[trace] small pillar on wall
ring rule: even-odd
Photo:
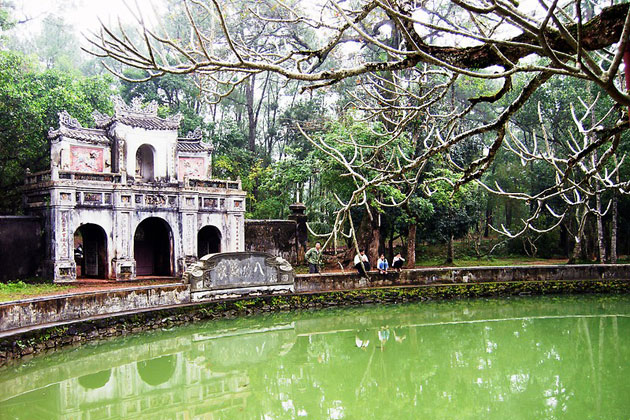
[[[295,203],[289,206],[292,213],[289,215],[288,219],[296,222],[296,232],[297,260],[298,264],[304,264],[304,256],[306,251],[308,235],[307,224],[307,217],[305,213],[306,207],[303,203]]]

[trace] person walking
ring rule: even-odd
[[[309,267],[309,274],[320,273],[320,266],[322,265],[321,256],[321,246],[320,242],[316,242],[315,247],[313,247],[306,252],[305,257]]]

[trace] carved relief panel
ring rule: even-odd
[[[104,162],[104,151],[102,148],[79,146],[71,146],[70,170],[81,172],[103,172]]]

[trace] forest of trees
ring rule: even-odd
[[[110,95],[119,93],[126,101],[141,94],[146,102],[157,101],[161,115],[183,114],[182,132],[201,126],[206,140],[214,144],[213,175],[218,178],[240,178],[248,196],[248,218],[287,218],[290,204],[300,201],[306,204],[311,234],[331,247],[366,247],[374,261],[377,252],[393,253],[396,246],[410,251],[407,260],[412,266],[422,245],[438,245],[448,263],[455,259],[455,242],[470,256],[507,255],[568,258],[572,261],[614,261],[630,252],[630,204],[627,185],[630,175],[627,106],[630,100],[623,90],[621,56],[628,37],[627,4],[588,2],[553,3],[539,21],[515,11],[510,2],[426,2],[417,8],[413,2],[335,2],[337,10],[324,9],[330,19],[323,36],[312,15],[299,16],[291,3],[228,1],[220,9],[211,2],[167,0],[160,34],[142,26],[108,29],[85,40],[57,14],[42,18],[41,33],[24,35],[9,3],[0,1],[0,177],[2,214],[21,213],[21,186],[26,172],[47,169],[47,130],[57,125],[57,113],[64,109],[90,127],[92,110],[111,113]],[[501,38],[500,25],[510,23],[531,38],[515,36],[502,43],[487,41]],[[596,33],[602,21],[612,30]],[[478,44],[462,42],[456,37],[474,39]],[[589,40],[599,34],[599,43]]]

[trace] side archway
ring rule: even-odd
[[[107,237],[103,228],[97,224],[88,223],[80,226],[74,233],[74,255],[77,266],[77,277],[103,278],[102,279],[108,278],[107,249]]]
[[[142,221],[136,229],[134,236],[134,256],[136,263],[136,274],[139,276],[171,276],[173,273],[173,236],[172,231],[168,223],[163,219],[156,217],[151,217]]]
[[[214,226],[208,225],[199,230],[197,237],[197,242],[198,246],[197,253],[198,259],[205,255],[210,254],[217,253],[221,252],[221,233],[219,229]]]

